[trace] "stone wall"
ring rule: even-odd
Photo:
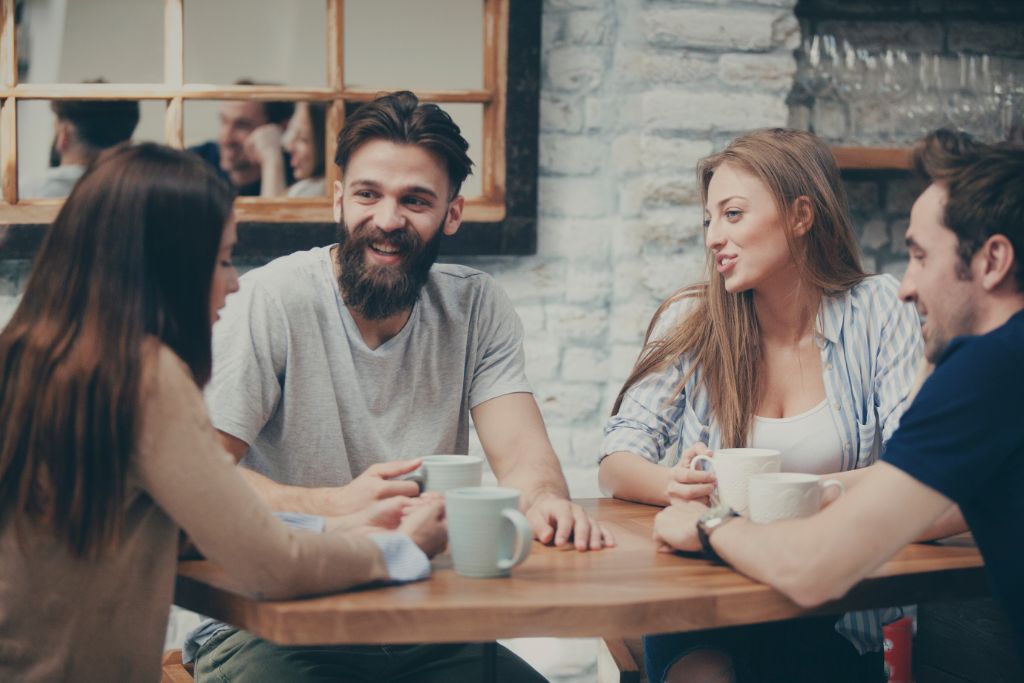
[[[626,0],[545,0],[543,24],[538,253],[533,257],[465,258],[460,261],[492,273],[511,296],[526,326],[528,371],[553,442],[564,463],[575,495],[596,495],[595,461],[603,426],[615,394],[636,357],[649,318],[663,297],[702,276],[704,252],[694,170],[696,162],[745,129],[786,124],[785,98],[791,86],[800,31],[793,0],[704,1]],[[902,233],[917,186],[906,177],[851,176],[848,180],[854,213],[869,267],[900,273]],[[0,321],[5,321],[23,284],[27,263],[0,261]]]
[[[494,274],[510,293],[526,324],[528,371],[553,442],[567,468],[574,491],[596,494],[595,462],[604,423],[617,390],[636,357],[648,322],[659,302],[678,287],[700,278],[704,254],[694,169],[697,161],[743,130],[786,124],[785,97],[791,85],[799,30],[791,2],[641,2],[637,0],[548,0],[544,6],[543,71],[541,106],[538,256],[513,259],[473,259],[470,263]]]

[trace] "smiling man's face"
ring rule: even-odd
[[[368,319],[384,319],[413,306],[438,254],[442,235],[455,234],[461,221],[463,197],[449,198],[450,186],[444,164],[429,151],[416,145],[398,144],[385,140],[371,140],[358,148],[349,160],[343,180],[335,186],[335,216],[342,226],[339,236],[339,286],[346,304]]]
[[[909,263],[900,287],[900,297],[915,304],[921,316],[926,358],[933,363],[940,357],[952,338],[974,333],[977,319],[976,297],[982,293],[974,279],[969,265],[964,263],[958,252],[958,240],[956,234],[943,225],[943,221],[947,192],[943,186],[932,183],[917,200],[912,209],[906,240],[909,253]]]

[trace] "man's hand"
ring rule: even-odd
[[[571,536],[577,551],[595,550],[616,545],[611,533],[588,515],[581,506],[563,498],[549,495],[535,501],[526,514],[534,532],[535,538],[546,545],[552,544],[558,547],[566,546]]]
[[[419,485],[416,481],[394,479],[417,469],[422,464],[422,458],[373,464],[346,486],[316,489],[320,498],[318,508],[324,516],[341,516],[365,511],[378,501],[398,496],[413,498],[419,494]]]
[[[432,498],[421,504],[411,507],[397,530],[410,537],[428,557],[432,557],[443,551],[447,544],[447,532],[444,503],[439,499]]]
[[[705,505],[693,502],[675,502],[656,515],[654,524],[653,537],[660,551],[667,552],[678,550],[695,552],[701,550],[701,545],[697,535],[696,525],[702,513],[708,509]]]

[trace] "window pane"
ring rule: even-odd
[[[482,182],[481,178],[483,162],[483,104],[453,103],[437,103],[440,107],[446,111],[460,128],[463,136],[469,144],[468,155],[473,162],[472,173],[463,184],[461,192],[464,197],[471,198],[479,197],[482,192]]]
[[[59,106],[63,118],[58,122],[49,100],[30,100],[18,102],[18,165],[20,198],[53,198],[66,196],[86,165],[101,149],[125,140],[164,142],[164,101],[115,101],[63,100]],[[133,105],[138,106],[138,122],[133,126]]]
[[[319,0],[186,0],[184,7],[185,81],[191,83],[232,84],[244,79],[261,83],[308,87],[326,87],[326,1]]]
[[[184,114],[185,145],[205,159],[233,184],[242,196],[327,197],[325,186],[325,149],[326,113],[329,103],[236,101],[186,101]]]
[[[73,83],[101,78],[111,83],[155,83],[163,81],[163,36],[164,0],[79,0],[60,2],[41,0],[26,0],[21,14],[18,35],[20,81],[30,83]]]
[[[435,0],[411,2],[407,0],[350,0],[344,4],[344,53],[345,83],[347,87],[388,90],[401,89],[479,89],[483,87],[483,0]]]

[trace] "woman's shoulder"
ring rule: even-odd
[[[143,342],[142,365],[142,388],[144,397],[156,394],[180,394],[182,390],[199,392],[190,368],[181,357],[168,346],[155,337],[149,337]]]
[[[903,307],[912,307],[907,303],[902,301],[899,295],[899,283],[891,274],[879,274],[866,277],[860,282],[841,295],[846,301],[849,309],[869,314],[873,316],[877,314],[885,315]]]
[[[850,333],[872,337],[876,334],[887,334],[899,331],[897,336],[919,334],[919,319],[914,305],[901,299],[899,295],[899,283],[892,275],[881,274],[867,277],[845,293],[841,325]]]
[[[658,339],[664,336],[689,315],[699,306],[701,299],[699,292],[696,288],[687,288],[677,292],[664,301],[655,313],[650,324],[648,340]]]
[[[850,290],[851,295],[860,298],[873,298],[887,300],[899,300],[898,292],[900,284],[898,280],[892,275],[883,273],[867,276]]]

